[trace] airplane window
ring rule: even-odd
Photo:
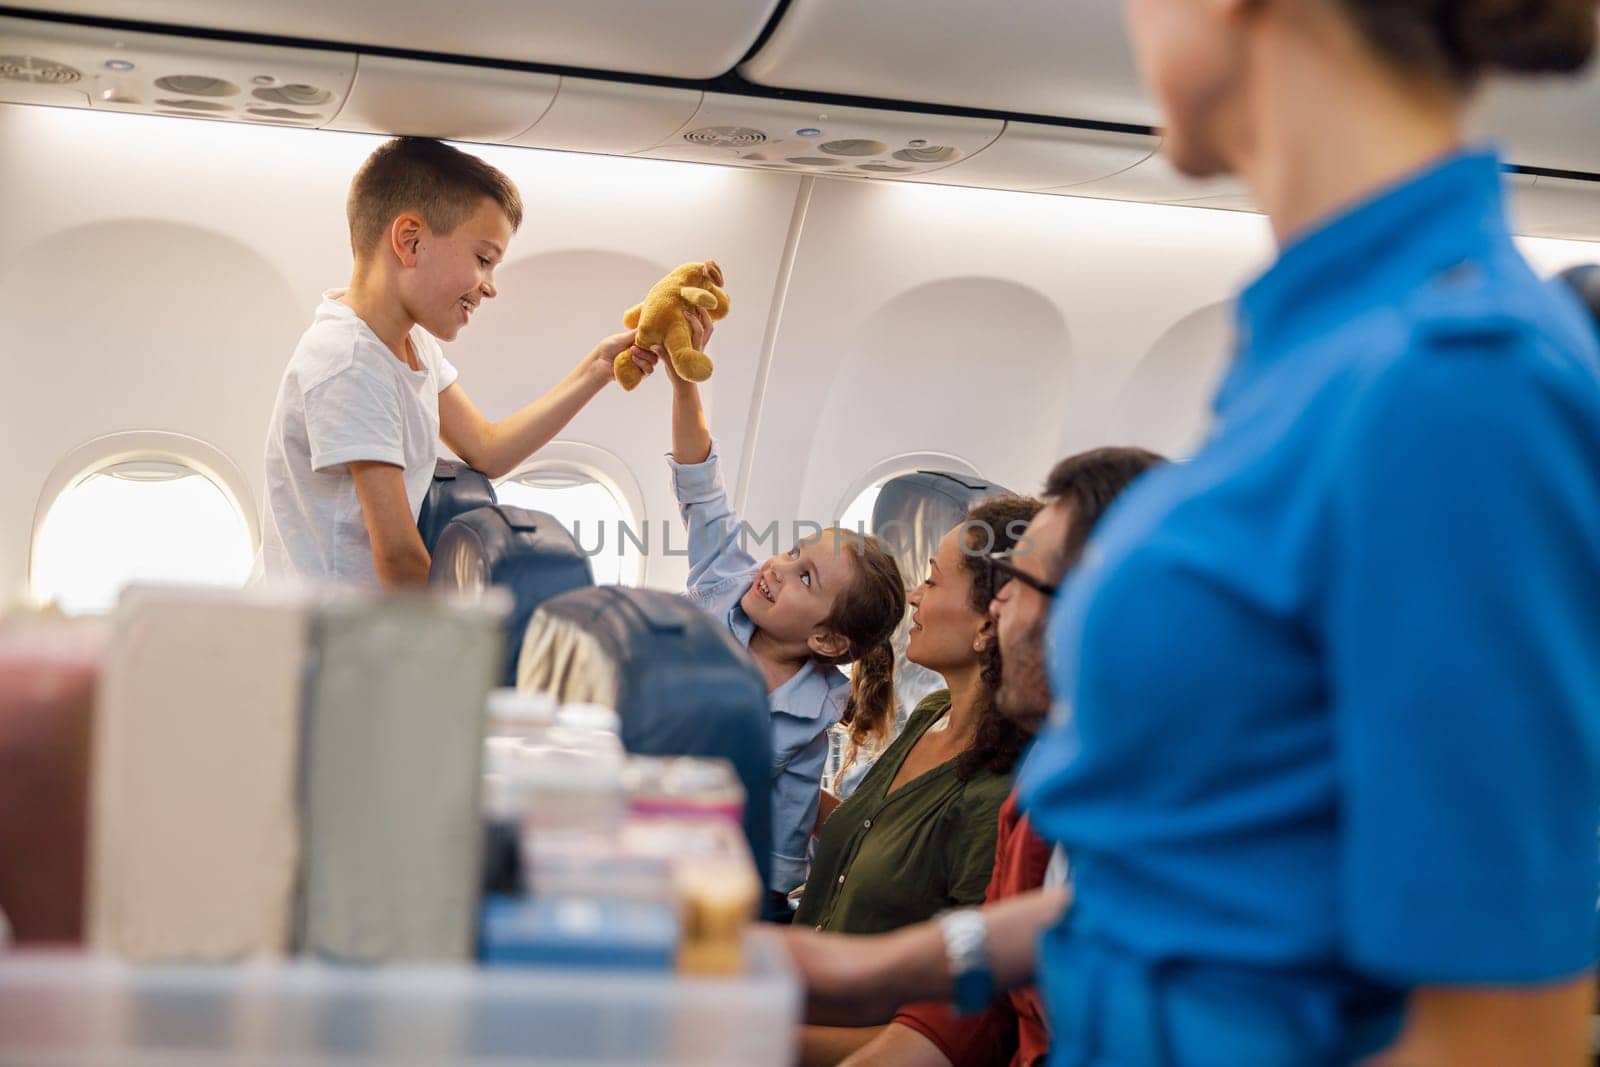
[[[903,495],[895,501],[891,527],[877,531],[887,550],[895,557],[909,588],[913,588],[927,577],[929,562],[940,540],[964,515],[967,504],[941,493],[932,493],[924,499],[908,498]],[[984,484],[982,477],[968,464],[957,457],[926,453],[895,457],[871,469],[864,477],[872,480],[841,509],[839,525],[848,530],[862,529],[872,534],[872,516],[884,487],[900,476],[918,472],[943,472],[960,483]],[[936,674],[905,659],[909,617],[897,629],[893,639],[896,651],[895,685],[900,711],[897,729],[919,701],[929,693],[943,687],[943,680]]]
[[[881,483],[864,489],[844,510],[837,523],[842,529],[870,533],[873,509],[881,490]]]
[[[56,604],[68,615],[110,610],[123,586],[136,581],[197,583],[239,587],[248,579],[253,561],[252,539],[245,518],[225,492],[209,478],[178,462],[130,462],[107,467],[70,486],[54,500],[40,528],[33,555],[29,587],[36,601]]]
[[[837,525],[843,530],[871,533],[871,519],[875,503],[881,490],[881,483],[867,487],[846,507],[840,517]],[[845,664],[840,668],[848,677],[851,672],[852,664]]]
[[[541,470],[538,466],[520,473],[496,487],[497,498],[501,504],[545,512],[557,518],[589,556],[596,584],[637,585],[640,572],[639,542],[644,540],[648,532],[638,527],[628,507],[609,488],[593,478],[565,467]]]

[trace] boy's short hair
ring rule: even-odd
[[[488,198],[499,206],[515,231],[521,224],[524,207],[514,182],[498,169],[476,157],[429,138],[401,137],[388,141],[371,153],[352,180],[346,206],[353,252],[358,261],[378,243],[386,229],[401,212],[416,211],[433,231],[442,235],[450,233],[475,212],[481,199]]]
[[[1048,475],[1043,495],[1048,504],[1063,503],[1072,509],[1072,524],[1062,555],[1063,571],[1075,563],[1084,549],[1095,526],[1117,497],[1137,476],[1166,461],[1162,456],[1142,448],[1126,447],[1103,447],[1071,456],[1057,463]]]

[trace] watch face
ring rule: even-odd
[[[993,999],[993,983],[987,955],[986,938],[986,922],[980,911],[973,907],[946,913],[940,921],[949,968],[953,978],[955,1010],[962,1015],[985,1010]]]

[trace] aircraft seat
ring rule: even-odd
[[[945,534],[962,521],[969,510],[983,500],[1010,492],[1004,487],[971,477],[934,471],[920,471],[892,478],[883,485],[875,502],[868,533],[880,538],[898,565],[910,591],[927,577],[929,562]],[[908,661],[905,656],[909,627],[909,611],[894,633],[896,691],[902,714],[908,714],[925,695],[943,687],[943,680],[936,674]]]
[[[766,685],[752,660],[725,627],[683,597],[660,591],[601,585],[572,591],[548,599],[534,615],[521,646],[516,687],[548,692],[559,701],[595,703],[614,708],[620,717],[622,746],[633,754],[725,758],[733,764],[746,794],[743,827],[764,886],[770,866],[772,749]]]
[[[589,559],[564,527],[555,518],[545,513],[496,504],[477,508],[454,517],[444,527],[433,550],[429,586],[472,592],[491,586],[506,588],[514,603],[507,619],[503,685],[511,685],[516,677],[517,658],[530,617],[541,604],[560,593],[594,584]]]
[[[1600,264],[1583,264],[1567,268],[1556,275],[1554,281],[1568,286],[1578,297],[1593,318],[1600,324]]]
[[[441,459],[437,461],[432,482],[420,508],[418,526],[425,546],[431,555],[446,526],[456,517],[477,508],[497,504],[497,498],[493,485],[484,474],[459,462]]]

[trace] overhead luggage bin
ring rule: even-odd
[[[1114,132],[1034,123],[1008,122],[999,138],[976,154],[918,179],[932,183],[1024,191],[1036,191],[1092,181],[1116,175],[1146,160],[1158,147],[1159,139],[1150,135]]]
[[[353,54],[120,31],[96,27],[0,17],[0,102],[49,105],[316,128],[330,122],[343,105],[354,76],[356,58]]]
[[[791,0],[773,34],[740,71],[752,83],[779,88],[1152,127],[1160,124],[1157,109],[1140,84],[1123,27],[1121,5],[1103,0],[1011,0],[1002,4],[975,4],[967,0],[918,0],[913,12],[905,6],[856,0]]]
[[[860,177],[915,179],[968,158],[990,145],[1005,127],[1001,120],[842,107],[797,101],[707,93],[694,117],[671,137],[637,154],[654,158],[735,165],[774,170]]]
[[[586,0],[582,3],[518,0],[465,0],[449,6],[426,0],[281,0],[267,5],[255,0],[23,0],[14,7],[79,15],[151,22],[220,31],[292,37],[354,45],[687,79],[713,78],[730,71],[756,42],[779,0]]]
[[[419,136],[494,143],[508,140],[530,129],[544,114],[556,96],[561,80],[557,75],[453,64],[446,64],[363,54],[358,57],[354,82],[342,109],[324,128],[352,132]]]

